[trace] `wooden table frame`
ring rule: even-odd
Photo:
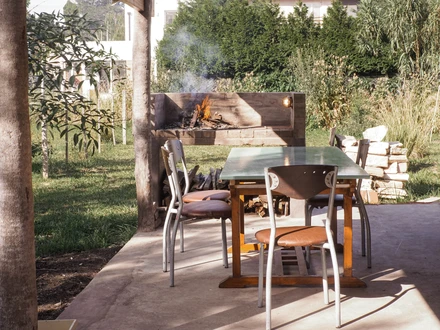
[[[244,231],[245,227],[244,216],[244,196],[249,195],[263,195],[266,193],[264,183],[260,181],[230,180],[230,186],[232,213],[232,275],[225,279],[219,285],[220,288],[241,288],[251,286],[256,286],[258,283],[258,275],[241,275],[241,253],[247,252],[258,249],[257,244],[246,244],[244,240]],[[338,187],[336,193],[344,195],[344,232],[343,251],[344,255],[343,260],[343,273],[340,278],[341,282],[341,287],[366,287],[365,282],[353,276],[353,243],[352,220],[352,197],[356,184],[356,178],[341,180],[343,184]],[[274,276],[272,279],[273,285],[322,285],[322,278],[318,276]],[[328,278],[331,284],[334,278]]]

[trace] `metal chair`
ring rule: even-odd
[[[327,165],[291,165],[266,168],[265,173],[266,192],[269,201],[273,200],[273,193],[280,194],[296,199],[308,199],[330,188],[327,216],[324,220],[324,227],[314,226],[297,226],[277,228],[275,211],[272,203],[268,203],[270,222],[270,227],[259,231],[254,235],[260,244],[258,292],[258,306],[263,307],[263,299],[264,247],[268,244],[268,255],[266,275],[266,330],[271,329],[271,305],[272,267],[275,246],[290,248],[291,247],[316,246],[320,248],[321,252],[324,299],[325,304],[329,304],[328,282],[325,249],[329,249],[333,266],[335,298],[335,307],[336,327],[340,327],[341,323],[340,302],[340,280],[336,253],[330,226],[336,184],[337,166]]]
[[[175,243],[178,226],[186,220],[199,219],[199,220],[216,219],[221,219],[222,237],[223,265],[227,268],[228,262],[226,236],[226,219],[231,219],[231,206],[226,202],[218,200],[206,200],[188,203],[184,203],[176,169],[173,153],[162,147],[162,153],[171,192],[171,199],[165,220],[163,232],[163,271],[166,272],[168,264],[168,256],[170,265],[170,286],[174,287],[174,277]]]
[[[189,191],[191,187],[191,182],[186,163],[183,145],[180,139],[170,139],[165,142],[164,147],[169,151],[173,153],[174,164],[175,164],[177,171],[181,171],[183,174],[183,185],[181,185],[182,197],[183,202],[186,203],[196,202],[204,200],[219,200],[227,202],[230,200],[230,194],[229,190],[211,189],[209,190]],[[180,252],[184,252],[184,227],[182,222],[179,229],[180,233]],[[180,175],[179,177],[179,183],[181,182]]]
[[[203,190],[190,192],[191,184],[188,173],[184,151],[183,144],[180,139],[171,139],[167,140],[164,146],[167,150],[173,153],[175,164],[176,162],[176,167],[182,170],[184,178],[183,194],[183,201],[186,203],[203,200],[219,200],[228,201],[230,198],[230,192],[227,190],[216,189],[208,190]]]
[[[372,265],[371,246],[371,232],[369,219],[362,197],[360,193],[362,184],[362,178],[357,183],[352,200],[353,207],[357,207],[359,209],[361,224],[362,254],[362,256],[367,256],[367,263],[369,269]],[[328,195],[318,195],[307,200],[306,201],[306,225],[310,225],[313,209],[326,207],[328,203]],[[368,139],[363,139],[359,141],[358,151],[356,159],[356,164],[360,165],[363,168],[365,168],[366,160],[368,153],[370,142]],[[343,207],[344,203],[343,195],[338,195],[335,196],[334,207]]]

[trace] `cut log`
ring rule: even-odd
[[[364,202],[370,204],[377,204],[379,203],[378,194],[377,192],[371,189],[366,189],[368,190],[361,190],[361,196]]]
[[[211,119],[214,120],[218,121],[222,121],[222,115],[217,112],[215,112],[212,116],[211,114]]]
[[[348,157],[355,162],[357,157],[357,151],[355,152],[345,152]],[[353,148],[352,146],[351,148]]]
[[[406,155],[390,155],[389,158],[389,163],[399,162],[398,163],[408,162],[408,159]]]
[[[358,152],[358,146],[347,146],[344,151],[346,153],[352,153],[357,154]]]
[[[195,109],[192,116],[190,123],[190,128],[194,128],[197,122],[198,116],[199,118],[200,110],[196,109]]]
[[[373,187],[373,182],[375,182],[371,179],[363,179],[362,182],[361,186],[361,190],[365,190],[372,189]]]
[[[409,179],[409,174],[407,173],[398,173],[396,174],[384,174],[384,179],[387,180],[404,181],[408,181]]]
[[[382,178],[384,177],[384,170],[382,168],[378,167],[366,166],[365,169],[366,172],[370,175],[375,177]]]
[[[398,173],[406,173],[408,170],[408,163],[398,163]]]
[[[208,119],[201,119],[200,121],[203,126],[215,129],[217,127],[217,123]]]
[[[193,187],[194,183],[194,180],[196,175],[199,168],[199,165],[196,165],[195,167],[188,172],[188,176],[189,182],[191,186],[189,187],[189,191],[191,191]]]
[[[371,155],[369,154],[366,160],[366,165],[369,166],[385,168],[388,168],[389,161],[387,156]]]
[[[368,154],[381,155],[388,155],[389,153],[390,146],[388,142],[373,142],[369,144]]]
[[[397,188],[378,188],[377,191],[380,196],[385,195],[390,195],[398,197],[403,197],[407,196],[407,194],[406,190]]]
[[[335,137],[337,141],[338,146],[346,147],[353,146],[357,144],[357,141],[355,137],[351,136],[347,136],[336,134]]]
[[[403,189],[404,185],[405,184],[401,181],[385,181],[377,180],[375,181],[374,182],[374,187],[377,188],[390,188],[399,189]]]
[[[398,164],[399,163],[395,162],[391,164],[390,165],[388,168],[384,169],[384,173],[389,174],[397,174],[398,172]]]

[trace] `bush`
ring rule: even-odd
[[[307,116],[307,126],[310,128],[329,128],[335,125],[340,125],[349,113],[350,107],[350,101],[347,84],[347,72],[350,71],[346,61],[346,57],[340,57],[329,55],[327,61],[323,49],[314,50],[309,48],[298,50],[297,55],[290,60],[291,70],[295,80],[296,91],[303,92],[306,94]]]

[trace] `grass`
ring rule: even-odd
[[[137,210],[134,171],[134,154],[132,137],[129,132],[127,145],[122,145],[117,135],[118,144],[114,147],[109,140],[104,142],[101,154],[97,154],[85,160],[76,150],[70,149],[70,160],[67,165],[64,160],[64,142],[56,139],[52,142],[52,153],[50,163],[50,177],[46,180],[42,179],[40,156],[33,159],[33,182],[35,206],[35,230],[37,256],[44,256],[123,244],[129,240],[136,231],[137,223]],[[430,146],[430,154],[424,158],[410,161],[410,179],[408,191],[412,200],[435,196],[440,196],[440,136],[436,135]],[[186,146],[185,151],[190,168],[200,164],[199,173],[208,174],[210,168],[222,168],[232,146]],[[306,133],[307,146],[325,145],[328,143],[328,131],[317,130]],[[35,141],[39,133],[34,132]]]
[[[440,135],[435,135],[432,141],[429,145],[429,151],[428,155],[420,159],[414,159],[410,161],[408,172],[410,173],[410,179],[407,186],[407,190],[410,200],[415,200],[422,199],[434,196],[436,197],[440,197]]]
[[[103,153],[94,155],[87,160],[82,159],[79,153],[74,150],[70,150],[70,160],[67,165],[64,160],[63,143],[55,140],[50,163],[50,176],[48,180],[43,180],[41,174],[41,162],[38,157],[33,160],[33,182],[35,206],[35,216],[36,250],[37,256],[43,256],[69,252],[86,250],[123,244],[129,240],[135,232],[137,224],[137,210],[134,171],[134,155],[132,142],[125,146],[121,144],[114,146],[108,142],[103,145]]]

